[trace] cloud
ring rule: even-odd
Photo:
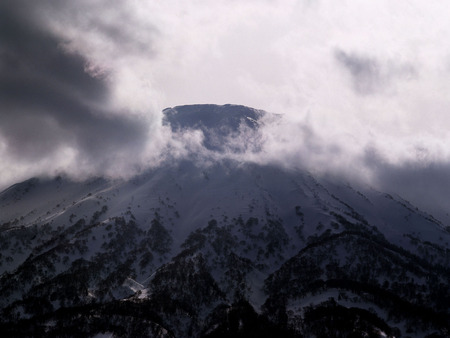
[[[415,74],[415,70],[413,66],[406,64],[397,64],[393,61],[387,62],[384,64],[373,58],[352,54],[346,52],[338,49],[335,53],[335,58],[348,72],[352,80],[352,85],[355,92],[362,95],[366,95],[379,93],[385,91],[394,80],[399,79],[411,79]]]
[[[61,39],[41,25],[32,8],[27,8],[27,2],[3,2],[0,9],[0,67],[2,76],[0,78],[0,134],[2,165],[0,170],[7,181],[10,175],[23,175],[42,172],[50,173],[57,169],[77,172],[69,167],[78,167],[79,171],[99,170],[103,166],[112,166],[117,158],[123,153],[138,154],[145,148],[150,126],[146,120],[130,115],[127,111],[114,109],[109,103],[110,90],[106,77],[93,76],[87,69],[88,61],[80,54],[67,52],[61,45]],[[63,153],[73,158],[69,161],[60,158]]]
[[[446,162],[420,163],[411,161],[395,165],[381,161],[376,162],[377,167],[373,179],[372,184],[382,191],[394,194],[398,194],[402,197],[412,202],[420,208],[431,213],[440,220],[448,222],[449,218],[448,207],[450,200],[448,193],[450,186],[449,174],[450,170],[450,163]]]
[[[178,157],[186,153],[185,144],[196,150],[202,135],[186,133],[182,142],[171,140],[170,132],[160,125],[162,109],[190,103],[240,104],[284,115],[279,122],[265,124],[263,137],[265,147],[259,152],[253,152],[246,158],[262,163],[273,162],[294,166],[301,164],[312,170],[338,171],[370,179],[396,177],[395,169],[419,163],[423,168],[450,163],[449,99],[450,49],[445,42],[450,34],[447,1],[434,1],[432,5],[416,0],[363,2],[350,0],[338,3],[330,1],[180,1],[87,1],[7,1],[1,3],[0,92],[0,154],[5,161],[0,166],[4,184],[46,170],[64,169],[76,174],[102,173],[117,167],[118,174],[159,161],[169,147]],[[370,152],[378,155],[367,161]]]
[[[353,86],[356,91],[361,94],[372,93],[377,90],[380,85],[380,81],[379,66],[376,61],[368,58],[359,57],[352,55],[350,55],[342,51],[336,51],[336,59],[349,71],[353,81]]]

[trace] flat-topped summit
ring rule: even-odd
[[[261,118],[267,114],[266,112],[241,105],[230,105],[197,104],[191,105],[178,106],[171,108],[167,108],[163,110],[163,124],[170,126],[172,131],[176,132],[192,130],[199,130],[203,132],[204,138],[203,146],[211,150],[220,151],[231,150],[235,152],[241,152],[246,149],[248,144],[255,144],[258,138],[258,130],[261,122]],[[230,141],[235,141],[242,136],[247,144],[243,144],[239,147],[231,145]]]
[[[177,131],[181,129],[195,129],[216,128],[223,131],[225,129],[232,131],[237,131],[240,125],[243,123],[252,128],[257,127],[258,121],[266,112],[241,105],[236,105],[228,104],[224,105],[204,104],[196,104],[194,105],[188,105],[178,106],[171,108],[167,108],[163,110],[164,116],[163,122],[171,126],[173,131]]]

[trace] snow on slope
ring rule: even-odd
[[[334,213],[348,217],[361,217],[364,222],[377,227],[388,240],[409,250],[415,250],[411,237],[448,247],[448,233],[439,222],[400,199],[369,189],[362,192],[347,186],[332,184],[323,185],[307,173],[300,170],[286,172],[278,168],[246,164],[225,163],[205,168],[196,167],[194,163],[184,162],[176,165],[150,171],[127,182],[121,181],[93,180],[82,184],[59,178],[54,180],[36,179],[10,188],[1,194],[1,231],[36,224],[50,224],[53,229],[69,227],[75,220],[84,219],[88,224],[94,214],[106,206],[107,210],[99,216],[98,222],[106,222],[112,217],[118,217],[130,212],[143,229],[148,228],[157,213],[173,236],[175,252],[190,233],[213,219],[223,222],[228,219],[241,217],[245,220],[251,217],[265,219],[269,215],[281,219],[290,238],[297,238],[296,227],[303,223],[303,236],[307,237],[321,231],[333,229]],[[299,238],[292,248],[285,248],[290,255],[294,254],[302,245]],[[302,214],[303,221],[295,214],[296,206]],[[30,188],[24,194],[24,185]],[[9,265],[4,263],[2,269]]]

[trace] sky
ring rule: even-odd
[[[288,166],[301,165],[314,172],[337,172],[352,178],[365,180],[380,189],[394,190],[428,207],[449,205],[450,171],[450,72],[450,26],[448,1],[401,0],[395,1],[245,0],[188,1],[124,0],[1,0],[0,5],[0,189],[35,175],[65,173],[75,178],[99,175],[126,177],[158,163],[170,147],[176,154],[186,154],[183,148],[189,141],[174,143],[168,130],[160,125],[163,108],[195,103],[240,104],[282,115],[282,122],[265,127],[265,149],[251,160],[264,163],[276,162]]]

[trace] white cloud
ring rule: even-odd
[[[108,102],[111,111],[144,116],[147,123],[154,124],[144,158],[149,161],[157,149],[162,149],[167,136],[157,126],[163,107],[194,103],[241,104],[285,115],[285,123],[268,130],[264,160],[306,162],[317,168],[330,167],[345,171],[363,167],[367,149],[374,149],[386,161],[395,165],[412,161],[446,161],[450,159],[449,109],[450,105],[450,48],[446,41],[450,35],[449,6],[448,1],[352,1],[176,1],[83,1],[49,2],[49,6],[36,7],[43,23],[64,40],[63,48],[79,53],[87,59],[89,72],[106,74],[112,92]]]

